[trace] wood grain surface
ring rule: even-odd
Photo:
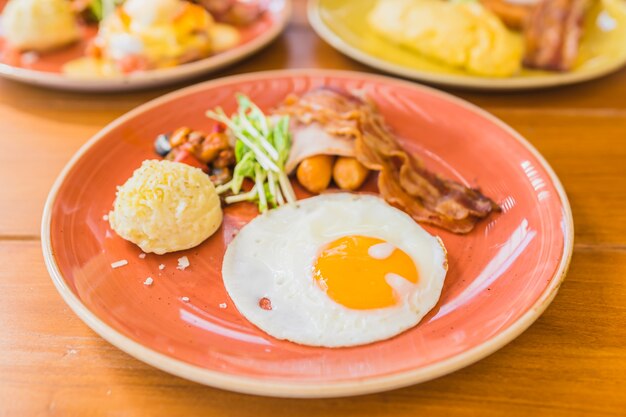
[[[138,105],[183,85],[135,93],[89,95],[40,89],[0,80],[0,342],[0,416],[258,416],[443,416],[572,416],[577,415],[626,416],[626,69],[605,78],[577,86],[534,92],[502,94],[450,91],[494,113],[523,134],[545,156],[563,182],[572,204],[576,229],[575,252],[568,276],[551,307],[528,331],[500,351],[470,367],[434,381],[396,391],[353,398],[325,400],[284,400],[241,395],[205,387],[164,373],[135,360],[102,340],[76,317],[59,297],[45,269],[39,241],[40,218],[47,192],[58,173],[74,152],[93,134],[120,115]],[[295,1],[295,14],[286,32],[264,51],[221,73],[203,78],[270,69],[311,67],[373,71],[339,54],[318,38],[306,22],[303,1]]]

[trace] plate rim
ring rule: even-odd
[[[433,88],[407,81],[384,76],[352,71],[308,69],[255,72],[210,80],[169,93],[139,106],[114,120],[89,139],[72,157],[60,173],[50,191],[43,210],[41,233],[42,249],[46,266],[56,288],[65,302],[84,323],[108,342],[135,358],[156,368],[174,375],[209,386],[241,393],[284,398],[326,398],[352,396],[391,390],[427,381],[463,368],[484,358],[498,350],[521,334],[539,317],[552,301],[565,277],[573,253],[574,227],[572,212],[566,193],[559,179],[542,155],[519,133],[502,121],[479,107],[464,100]],[[275,380],[230,375],[193,365],[158,352],[124,335],[104,322],[94,313],[72,292],[56,263],[51,241],[51,227],[52,211],[59,190],[68,174],[87,151],[111,131],[128,120],[166,102],[209,88],[237,82],[276,78],[282,76],[296,77],[301,76],[353,77],[398,85],[420,90],[458,105],[481,116],[506,131],[535,157],[547,173],[560,198],[564,217],[564,242],[560,262],[548,285],[533,305],[509,327],[477,346],[439,362],[420,368],[376,377],[330,382],[283,382]]]
[[[195,61],[169,68],[156,69],[129,75],[124,77],[106,78],[90,78],[86,79],[69,77],[61,73],[41,71],[13,66],[0,62],[0,77],[31,85],[69,91],[84,92],[117,92],[137,90],[169,85],[205,74],[210,74],[242,60],[262,50],[276,39],[285,29],[289,23],[293,12],[292,0],[273,0],[283,2],[282,7],[275,15],[278,19],[269,29],[246,43],[220,53]]]
[[[440,74],[435,72],[419,70],[386,61],[350,45],[326,25],[320,13],[321,7],[320,0],[307,0],[307,17],[310,24],[318,36],[339,52],[369,67],[383,71],[387,73],[409,79],[431,83],[435,85],[486,91],[516,91],[565,86],[584,82],[603,77],[617,71],[626,65],[626,53],[622,60],[618,60],[607,66],[583,72],[572,71],[565,73],[557,73],[533,77],[506,78],[484,77],[467,75]]]

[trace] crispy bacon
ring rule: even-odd
[[[526,49],[524,60],[524,65],[528,67],[549,70],[566,71],[572,68],[578,55],[580,41],[582,33],[584,16],[591,0],[542,0],[533,10],[528,20],[524,33]]]
[[[459,183],[442,177],[427,170],[418,158],[404,150],[398,143],[397,139],[390,131],[373,103],[361,99],[342,90],[321,88],[309,92],[300,97],[290,96],[280,108],[275,111],[279,114],[288,114],[304,125],[319,123],[328,134],[354,141],[356,158],[364,165],[371,170],[379,171],[378,184],[379,191],[385,200],[410,214],[415,220],[432,224],[456,233],[466,233],[472,230],[479,220],[486,217],[493,211],[499,211],[498,205],[475,189],[468,188]]]
[[[263,12],[268,8],[268,0],[193,0],[207,9],[218,21],[241,26],[250,24],[260,17]]]

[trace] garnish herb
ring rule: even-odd
[[[89,10],[97,22],[102,20],[115,10],[117,6],[123,3],[123,0],[92,0],[89,4]]]
[[[294,202],[296,197],[284,168],[291,145],[291,137],[289,131],[289,117],[285,116],[270,119],[246,96],[242,94],[237,95],[238,111],[229,118],[220,107],[206,113],[208,117],[224,124],[236,139],[235,148],[236,163],[231,181],[216,188],[219,195],[229,191],[233,194],[225,197],[225,202],[229,204],[244,201],[250,201],[257,202],[260,212],[265,212],[269,209],[288,203]],[[246,192],[242,191],[242,186],[246,177],[255,183],[251,190]]]

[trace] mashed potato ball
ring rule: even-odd
[[[60,47],[78,40],[80,36],[75,14],[72,10],[70,1],[65,0],[10,0],[4,9],[2,15],[2,21],[3,35],[14,48],[25,50],[44,51]]]
[[[146,160],[117,191],[113,210],[109,215],[110,226],[122,237],[138,245],[144,252],[160,254],[192,248],[198,245],[214,233],[220,226],[223,216],[218,195],[208,176],[199,169],[185,164],[163,160]]]

